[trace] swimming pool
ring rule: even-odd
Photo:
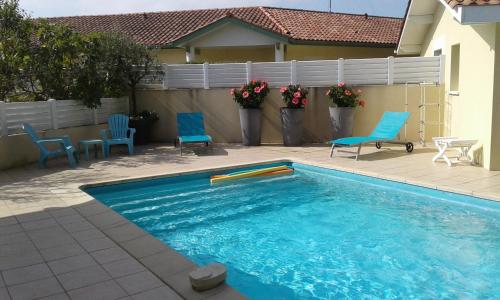
[[[295,170],[294,175],[251,179],[211,186],[209,182],[210,173],[179,176],[88,188],[87,192],[198,264],[217,261],[228,265],[228,283],[252,299],[336,299],[340,298],[397,299],[486,299],[498,297],[500,288],[500,203],[358,175],[300,164],[291,163]]]

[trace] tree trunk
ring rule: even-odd
[[[131,89],[131,98],[132,116],[136,116],[137,114],[136,96],[136,90],[135,86],[132,86]]]

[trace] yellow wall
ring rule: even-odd
[[[0,137],[0,164],[0,170],[24,165],[36,162],[39,156],[39,151],[36,145],[31,140],[27,134],[17,134],[3,137]],[[39,134],[46,137],[68,135],[72,138],[72,142],[74,146],[77,146],[79,140],[88,139],[94,139],[99,138],[99,130],[107,127],[105,124],[103,125],[95,125],[75,127],[55,130],[48,130]],[[48,164],[50,166],[50,158]]]
[[[287,45],[286,54],[285,53],[286,60],[315,60],[330,59],[334,60],[340,58],[367,58],[388,57],[394,55],[394,48],[383,48],[361,47],[351,47],[329,46],[296,45]]]
[[[451,57],[451,47],[460,42],[459,96],[447,96],[446,105],[445,126],[449,135],[480,140],[480,144],[476,146],[474,156],[488,169],[500,169],[500,159],[491,155],[497,151],[492,148],[493,119],[498,119],[500,114],[493,115],[495,53],[497,29],[497,24],[469,25],[461,25],[455,21],[449,12],[445,10],[444,5],[439,5],[435,15],[435,20],[424,43],[422,56],[432,56],[435,49],[441,48],[446,56],[446,94],[450,89]]]
[[[195,55],[195,62],[200,63],[208,62],[211,63],[220,63],[243,62],[249,61],[260,62],[271,62],[275,60],[274,46],[253,46],[251,47],[226,47],[204,48],[196,49],[200,52]]]
[[[139,110],[146,109],[157,111],[160,116],[160,120],[153,129],[153,139],[160,142],[172,142],[176,136],[176,113],[183,112],[200,111],[204,113],[207,132],[214,137],[215,142],[228,142],[237,143],[241,142],[240,124],[237,104],[233,100],[229,93],[229,89],[217,88],[208,90],[200,89],[168,90],[142,90],[137,93]],[[392,86],[366,86],[360,87],[363,91],[363,97],[367,103],[366,108],[357,108],[355,118],[354,134],[361,135],[366,135],[370,133],[385,111],[404,111],[404,85],[396,85]],[[306,109],[304,132],[304,142],[322,143],[331,139],[331,128],[328,108],[330,104],[328,99],[325,95],[327,88],[310,88],[309,98],[311,102]],[[283,105],[278,89],[271,89],[270,93],[266,99],[263,106],[262,142],[267,143],[282,143],[281,125],[279,110]],[[419,141],[418,128],[419,115],[418,110],[420,94],[419,89],[410,89],[409,94],[409,104],[408,109],[411,114],[407,130],[409,141]],[[438,134],[438,127],[428,128],[427,140]],[[439,87],[431,87],[428,92],[433,96],[442,91]]]
[[[495,65],[494,87],[493,102],[492,124],[491,145],[491,164],[495,170],[500,168],[500,23],[497,23],[496,28]]]
[[[153,54],[158,61],[160,63],[177,64],[181,64],[186,62],[186,54],[185,49],[175,48],[177,49],[157,49],[153,50]]]

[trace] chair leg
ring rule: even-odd
[[[128,146],[129,155],[133,155],[133,151],[134,151],[133,147],[133,143],[129,143]]]
[[[84,156],[86,161],[89,161],[89,152],[88,145],[85,145],[85,147],[84,152],[85,150]]]
[[[76,167],[76,163],[74,150],[70,149],[67,149],[66,151],[68,159],[69,165],[72,167]]]
[[[38,166],[41,170],[42,169],[46,167],[46,163],[47,157],[41,155],[38,160]]]
[[[358,161],[358,159],[361,149],[362,146],[361,143],[358,147],[356,156],[355,160]]]
[[[335,145],[336,144],[332,144],[331,150],[330,153],[330,158],[334,157],[333,156]]]

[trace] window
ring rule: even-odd
[[[451,60],[450,81],[450,91],[458,92],[459,90],[459,86],[460,54],[460,44],[455,44],[457,45],[452,45],[451,50]]]

